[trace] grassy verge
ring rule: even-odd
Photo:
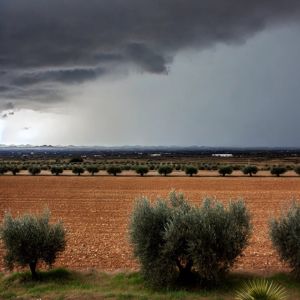
[[[225,283],[217,289],[209,291],[198,288],[186,290],[181,289],[174,291],[155,291],[147,288],[139,273],[121,273],[113,275],[93,271],[84,273],[80,272],[69,271],[64,269],[57,269],[46,272],[39,272],[40,280],[37,282],[33,282],[29,273],[14,273],[8,276],[0,275],[0,299],[55,299],[59,300],[68,299],[116,299],[120,300],[131,299],[138,299],[142,300],[151,299],[186,299],[190,300],[199,299],[204,299],[225,300],[234,299],[235,292],[244,281],[251,278],[250,276],[237,274],[231,275]],[[289,295],[289,299],[300,299],[300,283],[294,279],[289,275],[283,274],[278,274],[270,278],[282,285],[287,289]]]

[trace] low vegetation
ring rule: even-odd
[[[193,286],[189,288],[184,288],[178,287],[174,290],[163,289],[159,290],[150,289],[147,284],[139,273],[124,273],[110,274],[93,271],[83,272],[77,272],[64,269],[54,269],[46,272],[38,272],[39,277],[39,281],[32,281],[30,273],[26,272],[22,273],[15,273],[5,276],[0,274],[0,299],[46,299],[50,300],[65,299],[112,299],[123,300],[127,299],[136,300],[144,300],[148,299],[159,300],[172,300],[176,299],[195,300],[231,300],[236,299],[237,291],[241,290],[245,283],[254,280],[253,276],[242,274],[232,274],[227,277],[218,288],[209,290]],[[299,281],[288,275],[277,275],[267,279],[277,285],[284,286],[289,297],[288,299],[299,299],[300,295],[300,286]],[[245,299],[258,300],[255,298],[247,298]],[[271,299],[269,298],[259,298],[262,299]]]
[[[235,299],[238,300],[283,300],[287,299],[287,294],[286,289],[282,286],[272,281],[269,281],[265,279],[256,279],[245,283],[242,287],[237,293]]]

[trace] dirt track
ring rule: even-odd
[[[47,206],[52,211],[52,220],[56,221],[59,217],[63,220],[68,233],[68,245],[66,250],[57,262],[57,265],[78,269],[96,268],[101,270],[112,271],[123,269],[135,269],[139,266],[132,258],[131,250],[128,243],[127,228],[129,217],[135,198],[143,194],[154,200],[157,195],[164,196],[173,188],[186,194],[191,201],[199,203],[204,196],[215,196],[226,203],[230,199],[243,198],[251,212],[254,228],[250,245],[246,250],[243,257],[238,261],[235,268],[238,270],[260,272],[271,272],[286,269],[279,261],[269,242],[267,232],[268,219],[275,215],[279,215],[281,210],[289,205],[292,198],[300,199],[300,178],[294,177],[273,178],[265,177],[250,178],[246,177],[227,178],[215,177],[198,178],[178,177],[130,177],[126,176],[114,177],[89,177],[63,176],[59,177],[47,176],[1,176],[0,181],[0,219],[8,209],[14,215],[28,211],[35,212],[40,211]],[[1,258],[0,265],[0,271],[4,271],[4,266]],[[0,250],[1,257],[4,251]]]

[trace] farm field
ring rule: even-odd
[[[62,219],[67,230],[67,248],[57,261],[55,265],[78,270],[84,270],[92,268],[105,271],[137,270],[139,264],[133,259],[128,240],[128,222],[135,198],[144,195],[154,200],[158,196],[166,196],[171,189],[183,192],[193,203],[200,203],[204,196],[214,196],[226,203],[231,199],[243,198],[251,213],[253,225],[253,234],[250,244],[235,266],[235,270],[263,274],[267,274],[288,269],[279,260],[268,238],[268,221],[271,217],[280,215],[281,210],[287,208],[293,199],[300,199],[300,177],[282,177],[278,178],[266,177],[230,177],[226,178],[218,177],[151,177],[140,177],[124,176],[114,177],[104,176],[100,177],[84,176],[1,176],[0,181],[0,214],[1,220],[5,211],[9,211],[14,215],[26,212],[41,212],[46,206],[52,211],[52,220]],[[2,259],[0,265],[0,273],[5,271]],[[1,258],[4,250],[1,248],[0,252]]]

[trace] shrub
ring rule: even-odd
[[[65,239],[65,231],[61,222],[59,223],[51,225],[49,223],[50,213],[46,210],[42,215],[38,216],[30,215],[28,214],[14,219],[10,214],[6,214],[4,217],[3,225],[0,230],[0,236],[6,249],[5,260],[6,265],[9,269],[13,268],[15,264],[22,266],[29,265],[33,279],[37,279],[36,267],[39,261],[44,261],[46,264],[51,266],[54,262],[58,253],[64,250],[66,242]]]
[[[272,167],[271,171],[270,171],[272,175],[276,175],[278,177],[286,172],[288,170],[284,167],[280,166],[275,166],[273,167]]]
[[[77,175],[79,176],[85,172],[85,169],[81,166],[74,166],[72,169],[72,173]]]
[[[248,175],[249,173],[249,176],[253,176],[252,175],[257,173],[258,172],[258,168],[255,166],[247,165],[249,166],[244,167],[243,170],[242,170],[245,175]]]
[[[16,176],[18,172],[19,173],[21,170],[21,168],[16,165],[13,165],[9,167],[9,171],[11,171],[14,176]]]
[[[115,165],[115,166],[113,165],[111,166],[109,166],[106,171],[107,171],[107,172],[109,175],[118,176],[116,175],[122,173],[122,170],[120,166]]]
[[[224,176],[228,174],[228,175],[232,174],[233,170],[231,166],[221,166],[218,171],[220,175]]]
[[[159,199],[153,206],[147,198],[142,198],[137,201],[131,217],[130,228],[130,237],[135,256],[139,259],[143,276],[152,286],[168,286],[178,283],[186,283],[196,278],[200,279],[202,284],[215,284],[224,276],[248,243],[251,230],[249,215],[243,202],[239,201],[230,203],[227,209],[220,203],[215,200],[205,199],[200,207],[191,206],[185,199],[183,195],[171,192],[168,200]]]
[[[135,168],[136,173],[140,175],[141,176],[143,176],[149,172],[149,168],[147,166],[141,165]]]
[[[34,176],[41,173],[41,167],[37,165],[31,165],[33,166],[29,166],[28,169],[29,173]]]
[[[235,299],[238,300],[263,300],[261,299],[270,300],[283,300],[287,298],[287,294],[285,289],[281,286],[271,281],[267,281],[266,279],[256,279],[244,284],[240,290],[238,291]]]
[[[100,170],[98,166],[96,165],[88,165],[90,166],[86,166],[88,167],[86,168],[89,173],[93,176],[94,176],[94,174],[99,172]]]
[[[186,166],[185,171],[186,175],[192,176],[198,173],[198,168],[193,166]]]
[[[62,166],[60,166],[54,165],[56,166],[51,166],[50,169],[51,173],[57,176],[58,176],[58,175],[63,173],[64,169]]]
[[[294,203],[286,213],[281,216],[278,220],[273,219],[270,224],[270,235],[273,245],[276,249],[281,259],[289,264],[292,269],[300,279],[300,208],[299,204]]]
[[[167,175],[172,173],[173,172],[173,168],[171,166],[167,165],[161,165],[158,170],[158,173],[161,175],[167,176]]]

